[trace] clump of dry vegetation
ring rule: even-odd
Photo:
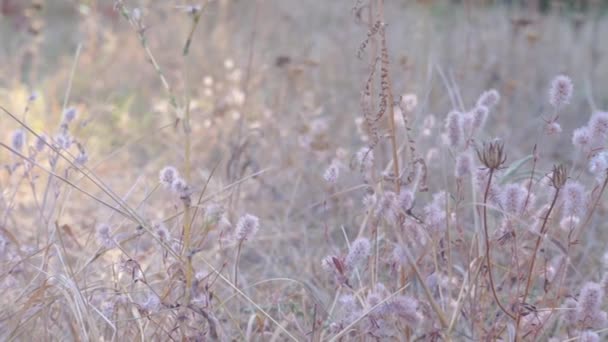
[[[0,337],[4,340],[60,340],[327,341],[600,341],[608,329],[608,254],[606,233],[608,169],[608,116],[597,73],[607,68],[597,39],[606,24],[595,12],[530,12],[500,5],[399,4],[377,0],[309,4],[296,1],[205,1],[198,4],[161,4],[154,1],[117,0],[109,3],[60,1],[50,4],[3,1],[0,33],[11,32],[1,56],[0,111],[3,132],[0,213]],[[288,31],[302,22],[318,27],[300,32],[302,44],[274,26],[287,22]],[[57,18],[66,18],[75,40],[57,38]],[[60,58],[44,49],[47,41],[67,49]],[[532,55],[546,59],[521,62]]]

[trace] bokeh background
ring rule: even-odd
[[[58,130],[65,107],[76,108],[77,118],[71,132],[87,149],[90,168],[109,186],[153,220],[174,215],[177,205],[160,192],[147,197],[158,182],[158,171],[167,164],[180,168],[184,163],[183,136],[180,132],[184,103],[191,102],[193,186],[199,191],[210,179],[207,193],[218,194],[211,201],[224,203],[232,223],[245,211],[261,216],[263,225],[256,248],[243,252],[243,283],[275,277],[295,277],[314,288],[319,298],[327,300],[320,277],[320,259],[342,239],[343,231],[356,236],[362,214],[351,214],[361,205],[355,197],[327,204],[328,188],[321,175],[335,157],[348,165],[353,154],[367,144],[359,126],[361,92],[368,74],[368,48],[358,55],[367,33],[367,8],[356,9],[357,0],[221,0],[192,2],[125,0],[131,10],[137,8],[141,32],[134,28],[116,11],[112,0],[0,0],[0,104],[38,131],[51,136]],[[482,92],[493,87],[501,93],[501,100],[488,122],[487,138],[499,137],[505,142],[511,162],[531,153],[544,118],[552,113],[547,98],[549,84],[558,73],[570,76],[574,84],[572,103],[559,114],[563,134],[543,140],[544,170],[553,162],[577,163],[571,143],[572,130],[584,124],[594,110],[608,108],[608,15],[608,1],[422,1],[386,0],[385,8],[393,90],[398,95],[414,92],[419,98],[412,126],[428,128],[428,132],[418,132],[420,148],[439,181],[443,180],[445,155],[438,153],[444,119],[457,103],[470,109]],[[113,218],[110,210],[65,186],[61,210],[51,212],[57,221],[71,226],[76,245],[92,242],[92,227]],[[35,240],[37,207],[27,187],[14,197],[15,178],[4,171],[0,176],[3,198],[3,226],[19,233],[18,238],[25,246]],[[189,55],[182,53],[192,27],[190,5],[203,5],[202,15],[192,37]],[[18,123],[0,112],[0,139],[8,143]],[[360,191],[357,172],[345,178],[342,188],[346,193]],[[165,87],[141,43],[141,33],[169,88]],[[104,199],[98,188],[77,177],[76,184]],[[0,163],[9,165],[16,157],[2,149]],[[377,157],[383,162],[389,159],[388,148],[381,146]],[[251,296],[266,296],[262,289]],[[218,253],[212,261],[227,257]],[[221,191],[237,181],[240,185]],[[432,116],[435,124],[424,120]]]

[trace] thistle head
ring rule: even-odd
[[[560,189],[564,186],[568,178],[566,166],[562,164],[559,165],[554,165],[552,174],[551,179],[552,184],[556,189]]]
[[[486,167],[491,170],[496,170],[500,168],[506,161],[506,154],[504,151],[504,144],[499,141],[492,141],[494,142],[484,143],[482,148],[477,150],[477,155],[481,163]]]

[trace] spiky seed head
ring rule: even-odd
[[[557,189],[558,189],[562,188],[565,184],[567,180],[568,177],[567,168],[562,164],[558,165],[554,165],[551,180],[553,186]]]
[[[491,170],[496,170],[500,168],[506,161],[506,155],[504,151],[504,144],[499,141],[492,141],[494,142],[484,143],[481,150],[477,149],[477,155],[481,163],[487,168]]]

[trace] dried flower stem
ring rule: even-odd
[[[183,219],[184,225],[183,237],[184,241],[184,251],[186,258],[186,282],[185,305],[189,305],[190,304],[193,275],[191,244],[192,237],[191,234],[192,220],[191,205],[191,201],[183,201],[184,209],[184,215]],[[184,165],[184,175],[186,182],[190,183],[191,177],[191,139],[190,116],[190,101],[189,92],[186,90],[186,100],[185,113],[183,123],[183,129],[185,138],[184,147],[184,154],[185,158]],[[186,70],[185,77],[187,78],[188,73]]]
[[[244,240],[240,240],[238,243],[236,255],[235,259],[234,270],[234,284],[235,288],[238,288],[238,268],[241,252],[242,245]]]
[[[380,31],[381,37],[381,72],[383,80],[381,81],[385,83],[381,86],[386,89],[387,105],[391,144],[392,149],[393,167],[394,176],[396,177],[397,181],[395,185],[396,187],[396,194],[400,194],[400,173],[398,155],[398,151],[399,149],[397,144],[395,123],[394,118],[394,98],[392,90],[392,86],[389,69],[388,50],[386,40],[386,36],[384,24],[384,0],[378,0],[378,7],[379,19],[383,25]]]
[[[486,263],[488,271],[488,275],[490,283],[491,290],[493,295],[496,302],[499,307],[505,314],[513,319],[517,318],[512,314],[506,310],[499,300],[496,292],[493,278],[492,271],[490,252],[490,245],[488,229],[487,218],[487,202],[490,188],[495,168],[489,168],[489,174],[488,181],[486,187],[484,196],[483,209],[483,222],[485,238]]]

